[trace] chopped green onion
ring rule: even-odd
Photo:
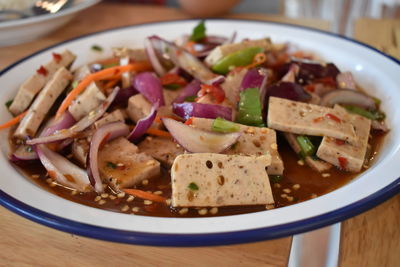
[[[240,66],[244,66],[248,65],[252,63],[255,56],[255,55],[264,51],[264,49],[260,47],[248,47],[227,55],[218,61],[217,61],[215,65],[212,66],[212,70],[217,73],[221,74],[225,74],[229,72],[232,68]]]
[[[33,150],[32,146],[27,146],[25,149],[26,151],[30,153],[30,152],[34,151]]]
[[[111,162],[107,162],[107,167],[114,169],[118,168],[117,167],[117,165]]]
[[[92,45],[91,49],[94,51],[101,52],[103,51],[103,48],[101,46],[97,45]]]
[[[379,98],[373,97],[372,97],[376,105],[379,106],[381,104],[381,100]]]
[[[385,113],[382,112],[378,110],[370,111],[367,110],[357,106],[350,105],[346,105],[345,107],[347,111],[348,111],[351,113],[357,114],[364,117],[368,118],[368,119],[380,121],[384,120],[386,116]]]
[[[262,114],[262,110],[259,92],[258,88],[249,88],[240,93],[240,98],[238,114],[236,121],[241,124],[245,124],[245,125],[261,127],[265,126],[263,122]]]
[[[301,149],[300,153],[301,158],[303,158],[307,156],[311,156],[315,154],[316,150],[316,148],[311,141],[307,136],[297,136],[296,139]]]
[[[204,20],[202,20],[193,30],[192,34],[189,39],[191,41],[197,42],[200,41],[206,37],[206,29]]]
[[[176,90],[182,87],[180,84],[176,84],[172,83],[173,84],[169,84],[162,86],[166,89],[171,90]]]
[[[218,132],[226,133],[233,132],[238,132],[240,129],[240,127],[236,124],[232,122],[219,117],[213,121],[212,128],[213,131]]]
[[[188,187],[190,190],[195,191],[199,190],[199,188],[197,184],[193,182],[189,184]]]
[[[281,181],[283,177],[280,175],[270,175],[269,177],[271,182],[274,183],[280,182]]]
[[[185,102],[195,102],[195,101],[197,97],[198,96],[189,96],[185,98]]]
[[[12,104],[13,102],[13,98],[12,100],[8,100],[5,104],[5,105],[8,109]]]

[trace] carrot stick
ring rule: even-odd
[[[26,115],[27,111],[26,111],[22,113],[13,118],[5,123],[1,125],[0,126],[0,130],[5,129],[12,126],[16,124]]]
[[[105,89],[113,88],[119,81],[119,79],[113,79],[115,80],[111,80],[107,82],[104,86]]]
[[[135,70],[136,71],[145,71],[151,69],[151,65],[146,61],[142,62],[139,62],[126,65],[113,67],[102,70],[95,73],[90,74],[83,79],[66,97],[63,101],[58,110],[56,114],[56,119],[62,115],[72,102],[91,82],[101,80],[107,79],[115,75],[123,72]]]
[[[162,203],[166,201],[166,198],[165,198],[161,196],[146,192],[147,191],[144,191],[136,189],[121,189],[126,193],[140,198]]]
[[[169,132],[153,128],[149,128],[146,132],[148,134],[158,136],[164,137],[168,137],[171,138],[172,136]]]

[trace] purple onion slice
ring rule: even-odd
[[[136,141],[145,134],[148,129],[150,128],[156,117],[158,106],[158,104],[154,104],[152,108],[149,115],[139,120],[134,128],[127,138],[128,140],[133,141],[131,142]]]
[[[171,134],[176,141],[186,150],[193,153],[219,153],[229,149],[232,145],[236,143],[241,134],[240,132],[228,133],[224,134],[205,131],[191,127],[175,120],[167,118],[163,118],[162,121],[165,126]]]
[[[145,39],[144,47],[145,45],[145,50],[152,66],[156,73],[160,76],[164,75],[167,71],[163,66],[160,61],[157,54],[156,49],[153,44],[152,41],[153,36],[148,38]]]
[[[376,104],[374,99],[358,91],[350,89],[339,89],[330,91],[321,98],[320,105],[325,106],[332,107],[336,104],[354,105],[365,108],[365,109],[374,110],[376,109]]]
[[[173,102],[174,103],[180,103],[184,102],[187,97],[196,96],[200,88],[201,82],[195,79],[183,88],[181,93],[178,96]]]
[[[271,96],[283,98],[295,101],[299,101],[306,102],[312,97],[305,91],[301,85],[295,83],[287,82],[279,82],[279,83],[269,86],[267,90],[267,97]]]
[[[134,77],[133,84],[136,89],[137,90],[150,102],[154,105],[154,104],[159,103],[160,106],[166,105],[165,104],[162,86],[160,80],[154,73],[148,72],[143,72],[138,74]]]
[[[186,120],[191,117],[207,118],[214,119],[219,117],[232,121],[232,109],[221,105],[206,104],[191,102],[185,102],[181,103],[173,103],[173,112],[180,117]]]

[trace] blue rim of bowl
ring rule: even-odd
[[[119,230],[85,224],[56,216],[32,207],[12,197],[0,189],[0,204],[11,211],[38,223],[66,232],[92,238],[115,242],[141,245],[160,246],[174,246],[178,247],[183,246],[210,246],[235,244],[267,240],[284,237],[316,229],[322,227],[347,219],[372,208],[400,192],[400,177],[385,187],[367,197],[339,209],[326,213],[302,220],[280,225],[248,230],[218,233],[192,234],[176,234],[148,233],[132,231]],[[258,20],[234,19],[207,19],[214,21],[253,22],[278,25],[301,29],[316,32],[345,40],[368,48],[396,63],[400,66],[400,61],[368,45],[350,38],[333,33],[292,24],[273,22]],[[119,27],[84,35],[58,43],[40,50],[21,59],[0,71],[0,77],[5,73],[19,64],[38,54],[63,44],[98,34],[126,28],[133,28],[155,24],[159,24],[174,23],[184,21],[199,21],[194,19],[186,19],[170,21],[146,23]]]

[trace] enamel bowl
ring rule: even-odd
[[[332,61],[343,71],[352,71],[357,82],[371,94],[379,97],[382,101],[382,106],[387,115],[387,122],[391,130],[387,135],[372,167],[346,185],[332,192],[317,198],[287,207],[248,214],[210,218],[162,218],[139,216],[116,213],[77,204],[51,194],[20,174],[7,160],[7,131],[0,132],[1,143],[0,166],[2,173],[0,177],[0,204],[13,211],[36,222],[64,231],[94,238],[112,241],[139,244],[165,246],[188,246],[217,245],[249,242],[283,237],[322,227],[348,218],[375,206],[400,191],[400,110],[397,106],[400,101],[400,65],[398,61],[364,44],[332,34],[291,25],[256,21],[234,20],[208,20],[207,25],[209,33],[229,36],[235,30],[238,34],[238,39],[271,37],[274,42],[291,42],[304,49],[312,51],[328,61]],[[103,58],[111,55],[111,47],[120,46],[143,47],[143,39],[155,33],[169,40],[191,31],[198,21],[188,20],[172,22],[147,24],[114,29],[81,37],[58,44],[35,53],[9,66],[0,73],[0,83],[2,87],[0,94],[0,104],[13,98],[20,83],[35,71],[40,64],[47,61],[53,51],[62,51],[66,47],[78,55],[75,67],[98,58]],[[0,123],[10,119],[10,115],[2,104],[0,110]],[[90,50],[93,44],[101,45],[105,50],[101,53]]]

